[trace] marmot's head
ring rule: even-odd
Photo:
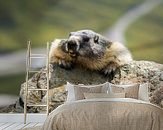
[[[73,56],[81,56],[89,58],[95,58],[103,56],[105,52],[106,46],[109,46],[109,42],[110,43],[107,39],[100,35],[90,30],[79,30],[81,31],[71,32],[69,35],[68,39],[63,46],[63,50],[64,50],[68,53]]]

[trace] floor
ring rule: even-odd
[[[23,124],[25,123],[20,123],[14,122],[16,123],[11,122],[7,122],[5,123],[0,123],[0,130],[17,130],[25,128],[39,126],[43,125],[43,123],[35,123],[37,122],[34,123],[30,122],[32,123]]]
[[[17,130],[30,127],[34,127],[43,125],[43,124],[46,119],[47,115],[45,114],[27,114],[27,120],[25,125],[24,122],[24,114],[16,113],[12,114],[5,113],[1,114],[0,115],[0,130]]]

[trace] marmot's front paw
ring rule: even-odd
[[[61,68],[68,69],[72,69],[73,67],[73,63],[71,62],[60,59],[59,61],[59,65]]]
[[[113,62],[112,62],[108,64],[108,66],[103,69],[102,70],[101,72],[106,76],[110,76],[108,77],[113,78],[116,72],[119,68],[119,65]]]

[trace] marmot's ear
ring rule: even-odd
[[[94,40],[95,43],[98,43],[99,39],[99,36],[97,35],[95,35]]]
[[[75,32],[70,32],[69,35],[69,37],[73,35],[74,33]]]

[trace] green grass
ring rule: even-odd
[[[0,93],[6,94],[10,94],[19,95],[20,88],[21,84],[25,81],[25,75],[23,74],[15,74],[17,75],[12,75],[8,76],[0,77]]]
[[[163,8],[163,4],[161,5],[152,11],[144,17],[135,22],[127,31],[126,35],[129,49],[131,50],[136,60],[150,60],[155,61],[161,63],[163,63],[163,14],[162,16]]]
[[[23,1],[15,0],[20,3],[18,5],[10,0],[10,4],[4,4],[5,2],[1,2],[0,8],[1,7],[5,8],[4,13],[8,11],[9,14],[7,15],[9,20],[7,25],[0,22],[0,51],[1,53],[5,52],[14,51],[19,49],[26,48],[26,41],[31,40],[34,47],[41,46],[47,42],[47,41],[51,41],[55,38],[63,38],[67,37],[69,32],[73,31],[87,28],[92,29],[98,32],[102,32],[112,25],[121,15],[129,9],[143,1],[141,0],[134,1],[128,0],[119,1],[97,0],[61,0],[56,2],[49,5],[44,7],[44,2],[40,3],[39,0],[35,1],[34,3],[30,1]],[[1,13],[0,16],[1,19]]]

